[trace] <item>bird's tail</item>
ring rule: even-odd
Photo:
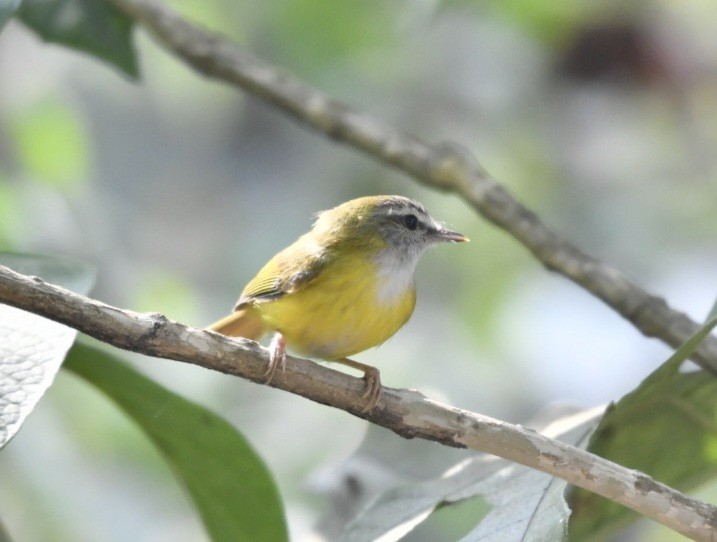
[[[218,321],[211,325],[207,329],[229,336],[234,336],[246,338],[252,340],[258,340],[266,331],[265,327],[260,317],[253,308],[248,307],[241,309]]]

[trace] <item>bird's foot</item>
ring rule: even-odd
[[[285,369],[286,361],[286,345],[284,337],[280,333],[276,333],[272,339],[269,349],[270,349],[270,357],[268,366],[266,370],[262,375],[264,385],[265,384],[269,384],[272,380],[278,367],[281,367],[282,373]]]
[[[362,413],[368,413],[374,408],[380,399],[382,394],[382,388],[379,370],[371,366],[364,374],[364,378],[366,382],[366,389],[362,395],[362,398],[366,399],[367,403],[362,410]]]
[[[334,361],[364,372],[365,390],[361,397],[367,401],[361,413],[367,413],[374,409],[382,395],[382,387],[380,377],[380,371],[374,367],[346,358]]]

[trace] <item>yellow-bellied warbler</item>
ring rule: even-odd
[[[396,333],[410,319],[416,300],[414,273],[417,262],[424,251],[436,243],[469,241],[465,235],[449,230],[430,215],[420,203],[401,196],[370,196],[352,200],[320,213],[312,229],[272,258],[246,286],[234,308],[234,313],[212,325],[209,329],[227,335],[257,340],[267,332],[274,332],[269,367],[264,375],[267,383],[272,379],[278,366],[285,364],[285,350],[287,346],[301,355],[332,361],[363,371],[366,384],[364,412],[373,409],[382,394],[379,371],[374,367],[347,358],[352,355],[382,343]]]

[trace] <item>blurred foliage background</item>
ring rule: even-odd
[[[229,311],[244,284],[268,258],[310,227],[312,213],[360,195],[397,192],[421,200],[436,216],[472,238],[470,245],[437,249],[421,261],[417,277],[419,297],[413,320],[388,343],[356,358],[379,367],[387,386],[415,388],[452,404],[510,421],[530,423],[552,404],[591,407],[623,396],[670,354],[663,345],[643,337],[588,293],[547,272],[516,242],[481,219],[455,197],[433,192],[353,151],[318,138],[258,101],[189,71],[140,32],[136,34],[142,76],[139,84],[92,58],[43,42],[14,21],[0,33],[0,248],[69,255],[97,264],[100,276],[93,297],[137,311],[157,311],[201,328]],[[432,142],[451,139],[468,147],[488,171],[570,240],[701,321],[715,298],[717,199],[715,145],[717,138],[717,7],[711,1],[575,2],[524,0],[321,1],[310,0],[247,2],[172,2],[184,15],[224,34],[263,59],[287,69],[336,98]],[[194,541],[205,537],[190,505],[151,446],[128,420],[72,375],[63,374],[0,459],[0,508],[5,525],[17,540]],[[175,362],[134,357],[137,367],[173,390],[220,413],[243,432],[269,463],[285,500],[293,540],[308,541],[332,534],[371,494],[392,482],[434,474],[461,454],[432,444],[405,442],[347,415],[287,394]],[[408,537],[410,541],[460,538],[461,514],[471,517],[476,511],[465,505]],[[678,536],[645,522],[622,535],[621,540],[678,540]],[[399,458],[420,456],[434,468],[418,473]]]

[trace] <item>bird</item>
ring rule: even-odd
[[[416,300],[414,273],[418,261],[427,248],[443,242],[457,243],[470,241],[465,235],[450,230],[431,216],[421,203],[400,195],[379,195],[356,198],[317,214],[312,229],[272,257],[243,290],[231,314],[206,328],[224,335],[257,341],[272,331],[269,363],[263,377],[265,383],[271,382],[278,367],[285,367],[287,347],[300,355],[341,364],[363,372],[365,383],[363,414],[374,409],[381,396],[382,390],[379,369],[348,357],[381,344],[394,335],[411,318]]]

